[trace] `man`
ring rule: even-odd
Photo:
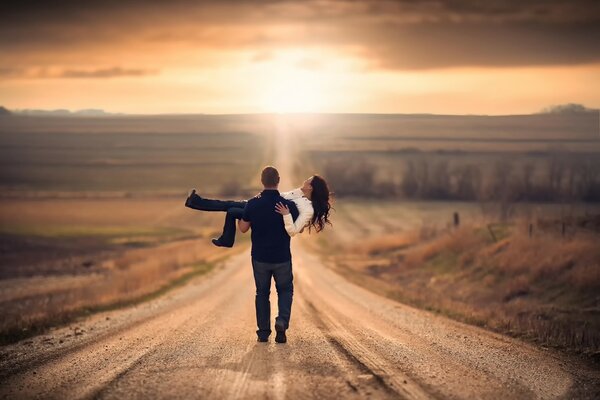
[[[276,212],[275,205],[280,202],[287,205],[294,219],[299,215],[296,205],[280,196],[278,189],[280,179],[278,171],[273,166],[266,166],[261,173],[261,179],[264,189],[260,194],[249,200],[245,207],[244,213],[238,224],[239,229],[243,234],[251,228],[251,237],[252,247],[251,256],[256,289],[256,297],[255,301],[257,324],[258,328],[257,333],[259,342],[267,342],[271,333],[270,316],[270,297],[271,278],[274,277],[278,296],[278,315],[275,321],[276,343],[286,343],[286,331],[289,326],[293,293],[293,278],[290,245],[290,238],[285,230],[282,216]]]

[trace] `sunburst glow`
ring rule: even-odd
[[[285,71],[287,72],[281,73],[272,80],[266,92],[262,102],[263,108],[267,111],[281,113],[308,112],[315,112],[322,111],[327,104],[327,94],[324,85],[322,85],[317,76],[312,76],[300,71]]]

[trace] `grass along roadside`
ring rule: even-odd
[[[204,240],[187,240],[166,244],[153,248],[140,248],[127,251],[116,259],[105,261],[100,271],[89,275],[63,277],[69,280],[68,288],[62,289],[62,285],[50,284],[45,285],[43,276],[40,284],[36,283],[34,290],[23,284],[23,290],[15,289],[11,298],[6,299],[0,305],[3,315],[0,326],[0,344],[8,344],[46,332],[51,327],[59,326],[95,312],[104,311],[127,306],[150,300],[186,283],[193,278],[211,271],[215,265],[230,256],[244,250],[248,246],[241,243],[232,249],[221,249],[216,247]],[[10,285],[12,281],[8,280],[4,283]],[[54,280],[63,278],[47,277]]]
[[[169,227],[129,226],[96,226],[74,225],[58,225],[54,224],[47,226],[37,224],[35,225],[4,225],[0,226],[0,234],[4,234],[17,235],[25,237],[33,236],[51,238],[73,238],[90,237],[102,239],[108,243],[120,244],[137,243],[151,243],[164,242],[189,238],[194,237],[194,232],[188,229]]]
[[[133,306],[160,297],[174,288],[182,286],[188,282],[193,278],[207,273],[214,268],[214,263],[198,263],[190,266],[187,271],[178,277],[164,284],[154,291],[135,297],[118,300],[104,304],[84,306],[71,310],[55,314],[39,320],[29,322],[21,321],[24,327],[20,327],[16,326],[0,332],[0,345],[5,345],[10,344],[35,336],[46,333],[50,328],[65,325],[78,319],[99,312],[103,312]]]
[[[494,241],[486,226],[473,225],[452,231],[441,231],[430,237],[420,237],[419,232],[408,232],[372,237],[346,249],[328,253],[339,255],[327,258],[328,263],[352,281],[373,291],[404,303],[443,314],[452,318],[544,345],[597,357],[600,353],[600,251],[597,245],[597,236],[592,234],[564,238],[556,235],[542,234],[530,238],[523,227],[516,225],[505,225],[493,227],[496,237]]]

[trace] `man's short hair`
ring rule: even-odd
[[[262,171],[261,176],[261,180],[262,184],[266,187],[274,187],[278,186],[280,179],[279,174],[276,168],[272,166],[266,166]]]

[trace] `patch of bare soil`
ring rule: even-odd
[[[58,238],[2,234],[0,238],[0,279],[4,279],[36,276],[86,274],[92,272],[97,272],[102,261],[114,257],[121,251],[124,247],[111,244],[98,238],[92,237]]]

